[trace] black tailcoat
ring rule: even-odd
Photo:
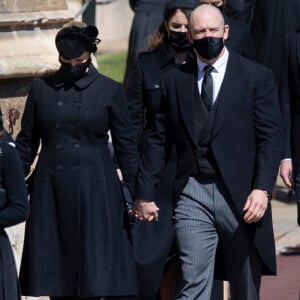
[[[108,145],[110,131],[114,148],[126,183],[133,191],[139,160],[137,149],[133,136],[125,95],[120,84],[99,74],[90,63],[89,72],[71,86],[64,85],[60,78],[60,72],[42,79],[34,79],[27,100],[22,121],[22,129],[17,138],[17,145],[26,170],[37,153],[37,146],[41,140],[41,150],[35,172],[30,200],[31,212],[26,228],[23,254],[20,273],[22,292],[25,295],[37,296],[41,295],[60,296],[92,297],[109,295],[114,296],[136,294],[137,288],[134,258],[126,229],[124,215],[125,211],[119,179],[115,170]]]
[[[281,126],[279,107],[271,71],[256,63],[230,52],[225,76],[218,97],[219,102],[212,133],[211,148],[220,175],[231,196],[233,205],[238,215],[243,216],[243,210],[246,200],[252,189],[259,189],[271,192],[277,176],[280,156]],[[199,98],[195,95],[197,79],[196,61],[181,68],[172,70],[163,77],[163,102],[164,108],[161,113],[157,115],[153,129],[148,135],[148,151],[143,160],[138,178],[137,198],[155,200],[155,186],[158,180],[160,171],[165,162],[167,144],[174,143],[176,148],[178,168],[174,186],[175,200],[178,198],[184,187],[195,164],[197,151],[197,142],[194,125],[194,102]],[[253,238],[256,247],[263,262],[263,274],[275,274],[276,268],[275,251],[271,212],[271,205],[269,204],[264,218],[258,223],[251,225],[245,225],[249,233]],[[244,224],[242,218],[240,224]]]
[[[279,95],[280,107],[282,112],[283,126],[283,133],[284,145],[282,158],[293,158],[294,161],[299,167],[300,163],[300,136],[299,132],[300,124],[300,31],[291,33],[286,36],[286,40],[279,88]]]

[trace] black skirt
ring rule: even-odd
[[[7,235],[3,229],[0,229],[0,300],[19,300],[21,299],[19,286],[15,261],[10,243]]]

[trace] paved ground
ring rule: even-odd
[[[296,206],[295,202],[289,202],[288,191],[280,185],[275,188],[274,197],[275,198],[272,202],[273,220],[276,243],[277,261],[277,267],[278,273],[276,277],[271,277],[267,276],[262,278],[261,295],[261,300],[300,300],[299,293],[300,295],[300,256],[283,256],[279,254],[287,246],[294,246],[300,243],[300,226],[299,228],[296,221],[297,219]]]

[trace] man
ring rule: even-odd
[[[300,67],[299,63],[300,59],[299,44],[300,46],[300,30],[287,34],[281,70],[279,89],[279,101],[282,114],[284,139],[283,146],[283,154],[280,166],[280,174],[286,186],[295,189],[295,194],[298,207],[298,224],[300,227],[300,137],[299,133],[300,119]],[[300,254],[300,250],[297,246],[297,248],[285,252],[282,254]]]
[[[279,109],[271,71],[256,63],[228,51],[224,46],[229,30],[219,10],[213,6],[204,4],[194,9],[190,21],[190,39],[194,46],[197,60],[171,71],[164,77],[162,82],[163,102],[162,112],[156,116],[155,125],[148,135],[148,150],[141,165],[136,193],[137,198],[133,206],[135,214],[140,219],[150,221],[158,218],[159,209],[154,200],[155,186],[158,180],[160,171],[167,159],[165,152],[174,142],[177,153],[177,173],[174,185],[175,209],[174,216],[175,232],[182,272],[182,280],[178,290],[177,299],[200,300],[209,300],[212,285],[216,252],[218,242],[225,274],[216,273],[230,281],[232,300],[259,299],[259,291],[261,274],[276,274],[275,252],[270,204],[269,199],[277,174],[280,155],[281,130]],[[211,98],[211,103],[203,102]]]
[[[225,44],[228,49],[237,53],[245,57],[250,59],[255,60],[256,54],[255,56],[254,44],[250,33],[249,26],[243,22],[234,19],[227,15],[228,0],[199,0],[199,4],[208,4],[213,5],[221,10],[226,24],[229,24],[230,32]]]

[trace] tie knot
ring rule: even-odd
[[[210,74],[214,69],[215,68],[211,65],[206,65],[203,69],[205,74]]]

